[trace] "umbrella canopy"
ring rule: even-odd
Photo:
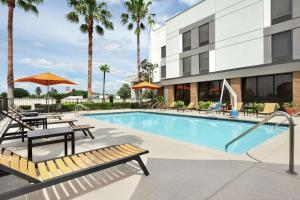
[[[41,74],[40,74],[23,78],[21,78],[14,81],[17,82],[30,82],[35,83],[46,86],[61,84],[77,85],[75,84],[78,84],[73,82],[56,75],[55,75],[51,73],[43,73]]]
[[[143,82],[138,84],[132,87],[134,90],[147,89],[155,90],[160,88],[161,87],[154,84],[150,83],[146,81]]]

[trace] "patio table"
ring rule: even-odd
[[[32,149],[33,147],[42,146],[59,143],[64,143],[64,147],[65,155],[66,157],[68,154],[68,141],[71,141],[71,153],[75,155],[75,141],[74,130],[70,128],[66,127],[62,127],[63,128],[40,129],[42,130],[29,131],[27,135],[28,135],[28,159],[32,161]],[[63,137],[63,139],[58,139],[47,141],[49,140],[41,140],[39,139],[44,139],[53,138],[54,137]],[[39,142],[33,143],[36,140],[40,140]]]

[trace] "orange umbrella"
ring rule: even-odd
[[[150,83],[146,81],[143,82],[138,84],[132,87],[134,90],[147,89],[155,90],[160,88],[161,87],[154,84]]]
[[[73,85],[77,85],[77,83],[70,81],[59,76],[55,75],[51,73],[43,73],[41,74],[40,74],[23,78],[21,78],[14,81],[17,82],[29,82],[36,83],[42,85],[47,86],[47,105],[48,103],[49,86],[52,85],[64,84]],[[48,106],[48,113],[49,111],[49,104]]]
[[[17,82],[31,82],[39,84],[46,86],[61,84],[66,84],[73,85],[77,84],[73,82],[65,79],[59,76],[55,75],[51,73],[44,73],[33,76],[28,76],[30,77],[21,78],[14,81]]]

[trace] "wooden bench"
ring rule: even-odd
[[[28,160],[25,158],[3,147],[0,147],[0,170],[8,174],[14,175],[26,180],[31,183],[27,186],[0,194],[0,199],[2,200],[12,198],[51,186],[68,181],[69,180],[83,176],[108,168],[132,161],[137,161],[146,176],[150,174],[139,156],[149,153],[149,151],[138,148],[130,144],[121,144],[80,153],[36,163]]]

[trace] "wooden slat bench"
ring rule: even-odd
[[[30,182],[31,184],[27,186],[0,194],[0,199],[2,200],[16,197],[22,195],[70,180],[76,178],[86,175],[108,168],[132,161],[137,161],[146,176],[150,174],[139,156],[149,153],[149,151],[141,149],[130,144],[121,144],[81,153],[36,163],[30,161],[25,158],[2,147],[0,147],[0,170],[6,173],[17,176]]]

